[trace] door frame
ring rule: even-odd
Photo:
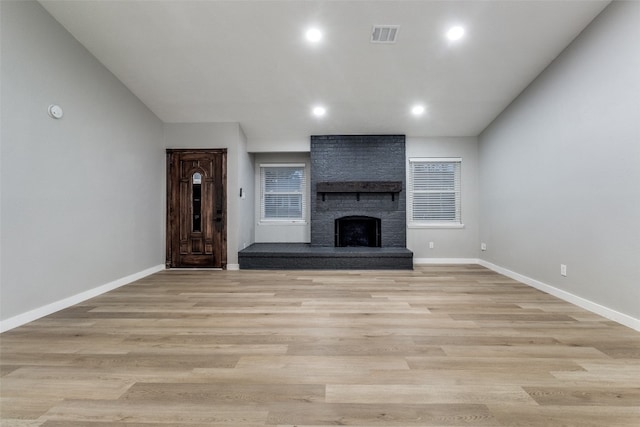
[[[218,154],[222,156],[221,176],[222,182],[222,227],[220,243],[220,251],[221,269],[227,269],[227,149],[177,149],[167,148],[166,153],[166,241],[166,256],[165,265],[166,269],[177,268],[181,267],[174,267],[176,261],[173,256],[178,256],[173,253],[175,235],[174,234],[174,224],[178,223],[179,219],[179,200],[174,197],[174,185],[171,172],[171,166],[173,154]]]

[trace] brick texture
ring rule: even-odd
[[[311,244],[315,246],[335,246],[335,220],[344,216],[373,216],[381,219],[381,247],[406,248],[406,204],[405,135],[331,135],[331,136],[311,136]],[[359,201],[355,193],[325,193],[324,196],[316,191],[316,182],[337,182],[338,181],[402,181],[402,191],[394,194],[386,193],[360,193]]]

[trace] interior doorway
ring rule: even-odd
[[[167,149],[167,241],[166,268],[226,268],[227,261],[226,224],[226,149]]]

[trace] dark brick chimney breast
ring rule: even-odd
[[[405,135],[329,135],[329,136],[311,136],[311,245],[316,246],[334,246],[336,241],[336,220],[345,217],[371,217],[380,219],[380,247],[406,248],[406,210]]]

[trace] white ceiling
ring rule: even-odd
[[[569,44],[609,1],[365,1],[183,1],[70,1],[42,0],[42,5],[159,117],[166,122],[239,122],[250,140],[306,139],[313,134],[364,134],[391,133],[412,136],[476,136]],[[381,24],[400,25],[397,43],[388,45],[369,43],[372,26]],[[311,47],[304,37],[304,30],[313,23],[325,33],[322,43]],[[447,29],[456,23],[466,27],[466,36],[455,44],[443,37]],[[319,102],[327,107],[327,115],[320,119],[310,116],[311,107]],[[428,112],[422,117],[411,116],[409,109],[415,103],[424,103]]]

